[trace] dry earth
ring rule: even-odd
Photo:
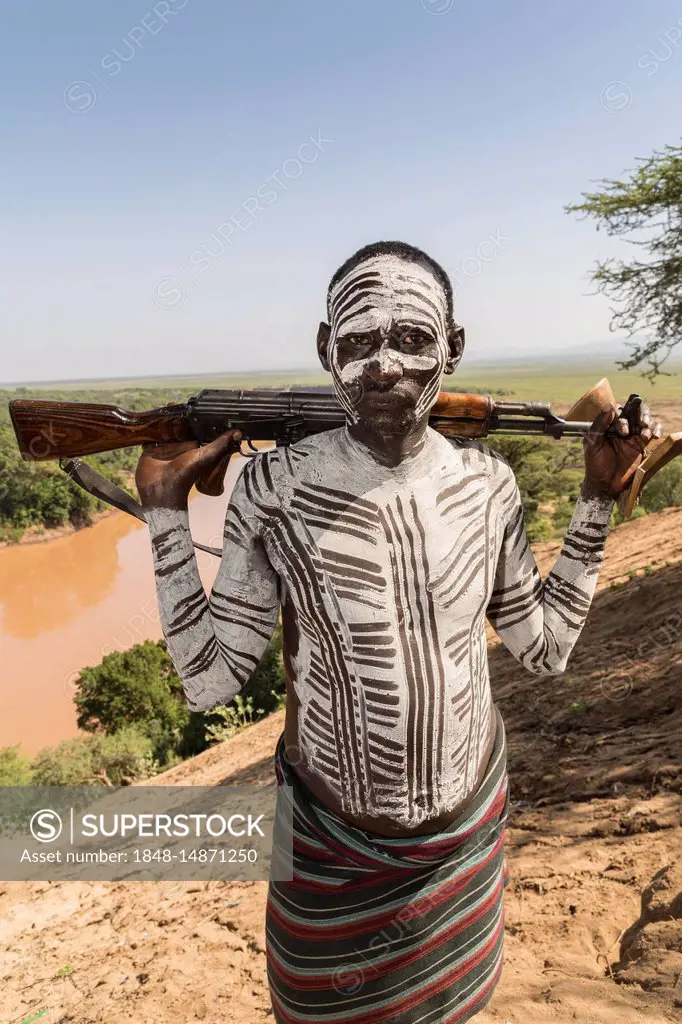
[[[682,1018],[682,790],[681,739],[682,509],[621,525],[609,538],[607,560],[589,620],[565,676],[541,679],[527,675],[493,639],[490,655],[494,691],[506,721],[514,805],[507,839],[511,881],[506,897],[506,968],[492,1001],[476,1020],[484,1024],[660,1024]],[[263,925],[266,883],[5,883],[0,885],[2,1024],[96,1024],[182,1024],[195,1021],[257,1024],[271,1020],[266,980]],[[272,752],[283,721],[275,715],[156,779],[155,783],[217,785],[272,781]],[[557,545],[543,544],[535,552],[543,572],[551,565]]]

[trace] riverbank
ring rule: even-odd
[[[25,530],[21,538],[14,540],[0,540],[0,549],[25,545],[45,543],[75,534],[93,527],[107,517],[115,514],[119,511],[110,507],[94,513],[91,517],[91,522],[77,527],[70,523],[54,528],[48,528],[37,526],[30,527]]]

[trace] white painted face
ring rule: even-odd
[[[432,372],[414,410],[418,418],[437,401],[442,376],[449,353],[447,337],[447,299],[442,285],[429,265],[386,254],[369,258],[358,265],[336,283],[330,295],[330,326],[329,359],[331,372],[337,396],[352,422],[357,422],[357,385],[372,365],[382,371],[392,363],[398,363],[405,372],[413,371]],[[378,353],[362,354],[341,366],[338,357],[338,338],[353,334],[362,335],[377,330],[381,332],[382,343]],[[392,346],[389,337],[396,324],[405,329],[418,328],[432,337],[437,345],[437,354],[412,354]]]

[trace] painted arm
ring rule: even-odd
[[[611,497],[578,498],[557,562],[545,580],[541,579],[525,530],[523,508],[518,487],[511,471],[505,499],[506,514],[504,532],[491,599],[488,606],[488,618],[507,648],[530,671],[539,675],[551,675],[563,672],[570,654],[584,625],[595,589],[599,570],[602,564],[609,522],[614,503]]]
[[[187,509],[148,507],[145,512],[151,535],[157,596],[163,633],[191,710],[205,710],[233,699],[248,680],[259,661],[276,627],[279,611],[279,593],[277,577],[267,558],[259,535],[257,514],[247,496],[242,472],[234,489],[226,516],[224,551],[209,600],[201,583],[191,539]]]

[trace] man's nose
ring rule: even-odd
[[[383,343],[374,358],[369,362],[366,373],[379,383],[389,384],[394,383],[403,376],[403,368],[395,352],[388,345],[388,343]]]

